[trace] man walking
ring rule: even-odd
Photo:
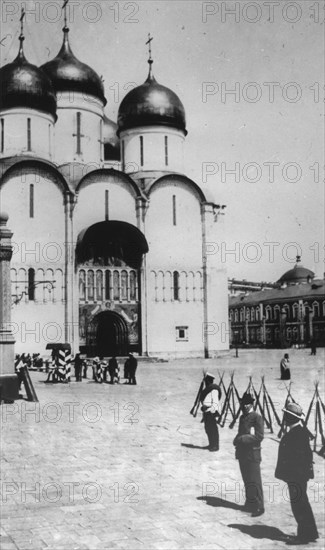
[[[260,467],[261,457],[261,442],[264,437],[264,426],[263,419],[257,412],[253,410],[254,397],[249,393],[244,393],[241,402],[243,413],[240,418],[238,432],[233,442],[236,448],[236,457],[239,461],[240,470],[245,487],[245,491],[246,499],[244,509],[250,512],[252,517],[256,517],[264,514],[264,501],[262,484]]]
[[[309,434],[307,429],[302,424],[302,419],[303,413],[301,407],[296,403],[289,403],[284,410],[284,422],[288,427],[288,432],[284,434],[280,442],[275,477],[286,482],[288,485],[289,494],[292,512],[298,525],[297,536],[294,540],[290,541],[289,544],[307,544],[315,541],[318,537],[318,533],[313,514],[307,495],[307,481],[314,478],[312,453],[309,442]]]
[[[205,388],[202,392],[200,398],[202,405],[201,409],[203,413],[203,420],[209,443],[208,449],[211,453],[219,450],[219,434],[217,420],[219,416],[219,403],[221,396],[221,390],[219,386],[214,383],[214,376],[208,373],[204,377]]]

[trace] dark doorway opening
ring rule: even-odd
[[[106,311],[98,314],[93,321],[95,330],[95,342],[89,342],[89,348],[92,348],[92,354],[108,357],[109,356],[125,356],[128,354],[129,348],[128,327],[121,315],[112,311]]]

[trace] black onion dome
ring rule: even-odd
[[[104,95],[104,87],[101,79],[93,69],[87,65],[79,61],[74,55],[70,47],[68,36],[69,29],[64,28],[64,37],[62,46],[57,56],[52,60],[46,63],[41,67],[51,80],[56,92],[71,91],[93,96],[101,100],[105,106],[107,102]]]
[[[149,74],[147,80],[141,85],[133,89],[125,96],[120,105],[118,113],[118,124],[119,132],[140,126],[159,125],[163,125],[172,127],[181,130],[186,134],[186,118],[184,106],[178,97],[173,91],[157,82],[154,77]]]
[[[9,109],[17,107],[30,108],[50,114],[56,119],[56,98],[54,89],[49,78],[41,69],[27,61],[24,55],[22,45],[22,39],[18,55],[14,61],[4,66],[0,70],[0,110]]]
[[[104,156],[105,160],[120,160],[120,141],[117,135],[117,131],[118,127],[116,123],[111,120],[104,114],[103,129]]]
[[[306,282],[315,278],[315,273],[312,271],[302,266],[296,264],[293,269],[286,271],[278,281],[278,283],[296,284]]]

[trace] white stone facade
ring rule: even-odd
[[[44,353],[47,343],[71,342],[74,354],[80,350],[92,355],[122,355],[131,349],[140,355],[167,356],[212,356],[218,351],[228,348],[227,276],[223,265],[219,264],[217,255],[208,253],[209,245],[221,239],[222,218],[216,215],[217,207],[194,182],[183,175],[183,151],[185,132],[163,125],[141,126],[120,132],[121,164],[104,159],[103,132],[104,105],[97,97],[90,98],[74,92],[72,102],[67,91],[57,97],[57,118],[34,110],[15,108],[0,111],[2,123],[0,163],[0,209],[9,215],[8,226],[13,233],[14,250],[11,265],[12,293],[12,331],[16,340],[16,352]],[[27,148],[27,118],[31,148]]]

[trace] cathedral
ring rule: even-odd
[[[227,279],[224,265],[213,251],[223,231],[221,209],[202,187],[184,174],[183,150],[187,133],[185,112],[182,102],[174,92],[158,82],[153,75],[151,49],[149,40],[149,73],[144,83],[128,92],[119,106],[117,125],[105,113],[106,99],[102,80],[94,70],[74,55],[65,17],[62,47],[55,58],[38,67],[25,58],[22,16],[17,58],[0,68],[0,210],[9,216],[8,226],[13,234],[13,255],[11,263],[12,325],[16,352],[43,353],[54,343],[69,342],[74,352],[106,356],[122,356],[131,351],[139,355],[185,357],[212,357],[220,350],[228,348],[228,318]]]

